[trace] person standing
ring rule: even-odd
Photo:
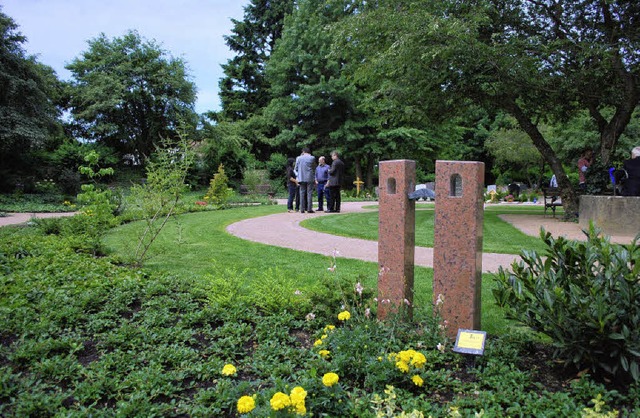
[[[327,213],[340,213],[341,199],[340,191],[344,176],[344,164],[340,158],[337,151],[333,151],[331,154],[332,162],[331,167],[328,172],[329,176],[326,186],[328,188],[329,192],[327,199]]]
[[[318,165],[315,170],[315,181],[317,194],[318,206],[317,211],[323,211],[324,201],[324,196],[325,186],[328,180],[329,174],[328,175],[329,167],[325,162],[325,156],[320,156],[318,160]]]
[[[296,158],[295,167],[294,169],[300,190],[300,212],[314,213],[312,204],[314,180],[315,176],[315,158],[310,153],[310,149],[306,147],[302,149],[302,154]]]
[[[295,175],[294,170],[295,158],[288,158],[287,162],[286,171],[286,182],[288,191],[288,195],[287,206],[288,212],[294,212],[294,199],[295,201],[295,211],[297,212],[299,209],[300,200],[299,199],[299,190],[298,182]]]
[[[631,159],[625,160],[623,163],[623,167],[627,174],[627,177],[624,182],[623,187],[623,196],[640,196],[640,146],[632,148],[631,155]]]
[[[592,163],[593,157],[593,151],[589,149],[584,152],[583,153],[577,163],[578,167],[579,177],[579,188],[582,192],[586,190],[586,173],[588,169]]]

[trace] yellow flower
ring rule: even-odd
[[[327,387],[330,387],[334,385],[339,382],[339,377],[336,373],[330,372],[324,375],[322,379],[322,383]]]
[[[291,401],[291,405],[294,407],[295,411],[298,415],[305,415],[306,411],[305,400],[307,393],[302,387],[298,386],[292,389],[290,396]]]
[[[420,387],[422,386],[424,382],[422,378],[418,375],[414,375],[411,380],[415,385]]]
[[[321,350],[317,353],[320,355],[324,358],[326,359],[330,355],[330,351],[328,350]]]
[[[323,342],[322,339],[319,339],[314,342],[314,347],[316,347],[322,345]]]
[[[408,363],[405,362],[401,360],[400,360],[395,363],[396,367],[403,373],[408,373],[409,369]]]
[[[255,407],[255,402],[253,398],[245,395],[240,398],[237,403],[237,408],[239,413],[241,414],[251,412]]]
[[[349,312],[347,311],[343,311],[338,314],[338,320],[343,321],[349,320],[351,316]]]
[[[411,364],[417,368],[419,368],[423,367],[426,363],[426,358],[423,354],[419,352],[415,352],[411,361]]]
[[[278,392],[273,395],[270,401],[271,408],[276,411],[286,408],[291,405],[291,400],[289,396],[282,392]]]
[[[328,336],[327,334],[323,334],[321,337],[321,339],[325,339],[329,337]]]
[[[335,326],[333,325],[326,325],[324,329],[325,332],[331,331],[335,329]]]
[[[407,350],[399,352],[396,357],[396,360],[402,361],[406,363],[409,363],[414,355],[415,354],[415,350]]]
[[[236,367],[231,364],[226,364],[223,368],[221,372],[224,376],[231,376],[235,375],[237,371],[236,368]]]

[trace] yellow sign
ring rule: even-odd
[[[483,355],[484,348],[486,337],[486,332],[482,331],[459,329],[455,345],[452,351],[467,354]]]

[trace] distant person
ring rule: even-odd
[[[630,159],[624,161],[623,168],[627,173],[627,177],[623,185],[623,196],[640,196],[640,145],[632,149]]]
[[[332,162],[331,166],[328,172],[329,176],[326,186],[329,192],[327,199],[327,213],[340,213],[341,199],[340,191],[344,176],[344,164],[340,159],[337,151],[333,151],[331,154]]]
[[[578,167],[579,179],[579,187],[581,191],[586,191],[586,173],[591,165],[593,161],[593,151],[589,149],[584,152],[583,153],[577,163]]]
[[[312,156],[308,147],[302,149],[302,154],[296,158],[295,166],[294,169],[299,186],[300,202],[300,212],[314,213],[312,204],[313,194],[313,189],[315,174],[315,157]]]
[[[557,179],[555,174],[553,174],[550,181],[549,186],[549,187],[554,188],[558,188],[558,186]]]
[[[315,170],[315,181],[317,194],[318,206],[318,211],[323,211],[324,202],[325,188],[329,175],[329,166],[325,162],[325,156],[320,156],[318,160],[318,165]]]
[[[288,193],[287,208],[290,213],[294,211],[298,212],[300,203],[299,194],[299,189],[298,182],[294,170],[295,158],[288,158],[287,162],[286,171],[286,182]],[[294,200],[295,202],[295,210],[294,207]]]

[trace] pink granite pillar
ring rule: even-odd
[[[480,330],[481,313],[481,284],[482,262],[484,165],[480,162],[436,161],[436,194],[434,238],[434,279],[433,290],[434,302],[438,301],[439,294],[444,296],[444,303],[439,306],[442,317],[448,323],[447,334],[454,339],[459,328]]]
[[[405,306],[410,317],[412,314],[414,273],[415,231],[415,203],[408,198],[408,194],[414,191],[416,174],[415,161],[409,160],[395,160],[379,162],[380,179],[379,188],[379,227],[378,250],[379,275],[378,282],[378,318],[383,319],[392,313],[397,313],[401,306]]]

